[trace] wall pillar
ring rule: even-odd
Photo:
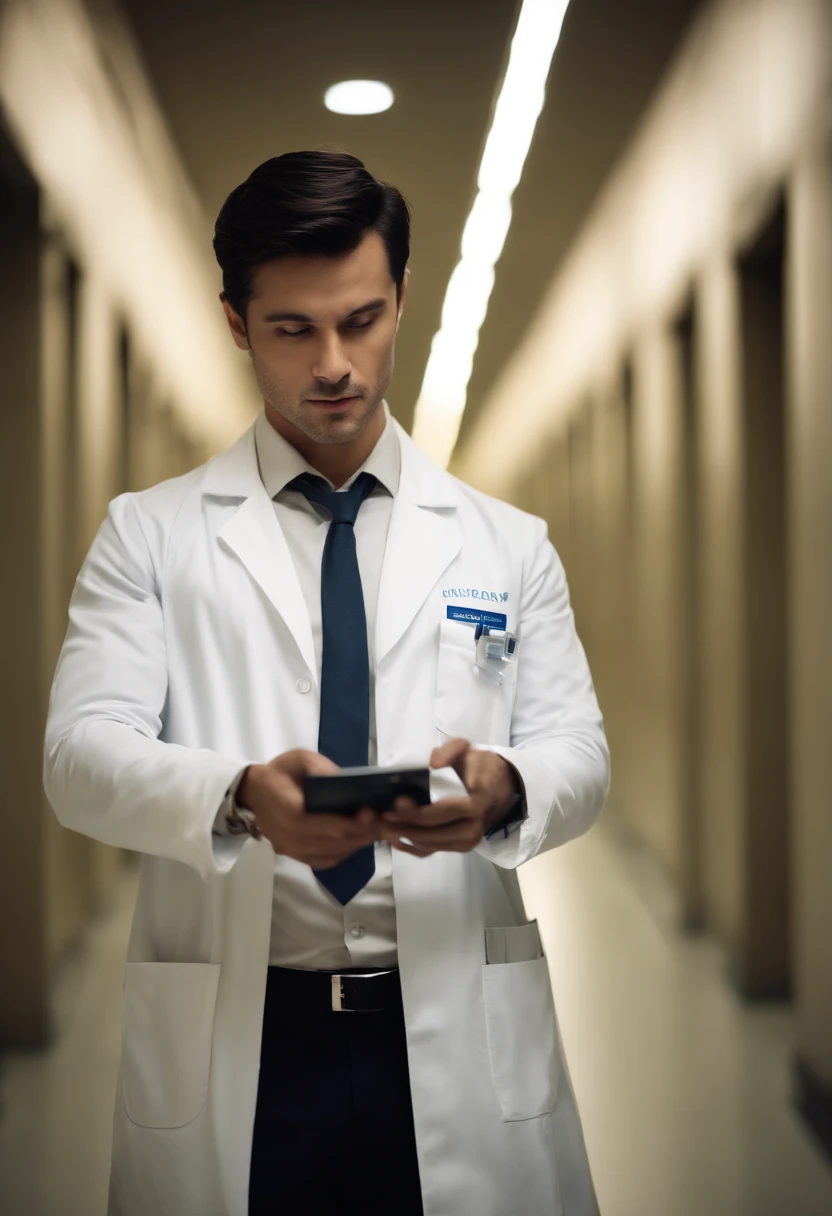
[[[700,712],[703,896],[708,926],[719,935],[734,958],[741,943],[743,899],[741,852],[742,814],[745,797],[743,762],[744,746],[744,650],[742,640],[743,568],[743,474],[740,375],[740,317],[738,285],[733,266],[728,258],[719,254],[705,265],[700,292],[700,386],[699,534],[701,541],[701,687]]]
[[[0,332],[3,340],[0,463],[0,483],[10,512],[0,535],[0,561],[7,576],[0,602],[0,685],[4,693],[0,750],[4,787],[1,806],[3,847],[0,856],[0,1043],[39,1046],[48,1036],[45,821],[41,773],[44,708],[43,687],[40,542],[43,486],[40,457],[42,420],[40,361],[41,324],[40,275],[41,242],[38,186],[0,128],[0,263],[3,267]]]
[[[789,341],[792,354],[790,369],[789,500],[791,715],[791,798],[793,810],[794,954],[801,1103],[832,1152],[832,949],[829,944],[832,927],[832,815],[830,811],[829,731],[832,720],[832,553],[832,478],[829,471],[832,448],[832,410],[829,403],[832,380],[832,343],[829,336],[829,320],[832,315],[832,154],[826,144],[803,155],[795,173],[790,201]]]

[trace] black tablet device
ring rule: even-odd
[[[429,770],[390,768],[367,766],[342,769],[339,773],[329,776],[308,776],[303,779],[303,789],[307,811],[353,815],[364,806],[380,811],[390,809],[394,800],[401,796],[412,798],[420,805],[430,804]]]

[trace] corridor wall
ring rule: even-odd
[[[682,924],[706,927],[721,939],[736,987],[747,999],[795,999],[799,1096],[818,1126],[832,1127],[832,883],[832,823],[825,770],[832,710],[832,552],[832,438],[830,421],[832,285],[832,8],[821,0],[718,0],[703,11],[552,283],[538,315],[452,464],[453,471],[490,493],[508,495],[536,482],[540,451],[547,451],[550,476],[568,476],[569,491],[542,494],[554,538],[564,538],[578,624],[596,675],[612,748],[613,779],[609,819],[651,852],[677,884]],[[580,437],[589,425],[593,457]],[[517,401],[527,403],[519,426]]]
[[[59,827],[41,791],[41,749],[49,687],[66,626],[68,600],[79,565],[114,495],[183,473],[229,443],[248,425],[259,404],[246,363],[230,344],[216,295],[220,288],[207,225],[195,202],[146,78],[113,8],[100,0],[89,9],[79,0],[0,0],[0,149],[4,176],[0,210],[4,279],[0,300],[4,374],[1,461],[15,515],[0,544],[3,569],[11,574],[0,613],[0,664],[5,694],[0,749],[6,783],[1,814],[4,839],[15,842],[0,858],[4,932],[0,949],[0,1044],[42,1045],[51,1035],[50,989],[55,970],[77,944],[89,919],[107,906],[122,855]],[[19,186],[8,190],[9,173]]]

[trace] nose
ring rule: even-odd
[[[315,379],[332,384],[337,384],[349,376],[351,372],[351,363],[343,347],[339,336],[337,334],[330,336],[324,336],[321,345],[316,353],[316,358],[311,371]]]

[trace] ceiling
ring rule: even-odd
[[[438,327],[447,280],[458,258],[462,229],[475,192],[477,170],[519,5],[516,0],[333,0],[291,5],[269,0],[121,0],[186,169],[211,223],[226,195],[262,161],[281,152],[309,147],[334,147],[357,154],[376,176],[399,185],[413,208],[413,233],[408,305],[397,346],[397,368],[389,399],[394,414],[409,429],[433,334]],[[699,0],[571,0],[549,78],[546,102],[514,201],[514,214],[476,356],[461,440],[501,368],[521,338],[557,266],[664,70]],[[333,116],[322,105],[325,87],[343,78],[382,78],[393,88],[397,101],[387,113],[363,117]]]

